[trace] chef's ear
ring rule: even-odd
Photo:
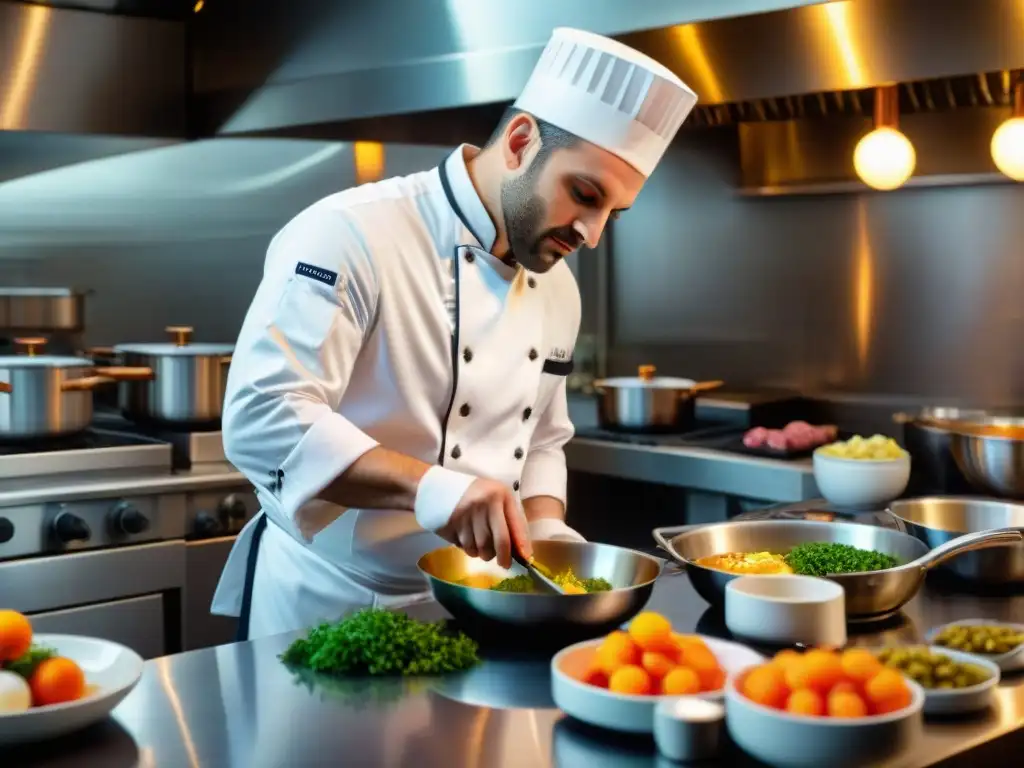
[[[526,113],[519,113],[509,121],[504,132],[503,151],[504,160],[507,168],[513,171],[521,170],[527,164],[534,150],[539,144],[539,129],[533,117]]]

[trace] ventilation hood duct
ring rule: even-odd
[[[186,135],[187,69],[185,24],[179,20],[125,15],[61,7],[57,4],[30,4],[0,0],[0,130],[45,133],[183,139]],[[82,0],[76,4],[106,10],[169,15],[172,8],[168,0],[152,0],[148,5],[141,2]]]
[[[861,91],[883,84],[945,79],[956,102],[985,101],[985,88],[976,75],[1024,67],[1024,4],[1019,0],[837,0],[820,4],[760,0],[624,3],[619,1],[523,0],[510,16],[507,4],[493,0],[380,0],[374,3],[321,3],[314,0],[291,0],[286,11],[271,0],[221,0],[198,15],[194,56],[197,117],[201,134],[249,133],[427,143],[480,139],[525,83],[553,25],[576,25],[614,36],[665,63],[697,91],[701,102],[684,130],[756,120],[802,119],[814,115],[861,114],[869,104]],[[946,85],[904,92],[907,102],[945,99]]]

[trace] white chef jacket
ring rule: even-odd
[[[356,187],[324,198],[298,214],[274,237],[268,249],[263,277],[241,328],[228,377],[222,421],[225,455],[254,485],[268,523],[258,552],[251,608],[250,637],[302,628],[364,606],[403,604],[430,596],[415,563],[422,554],[446,543],[421,527],[409,511],[345,509],[314,497],[364,453],[378,445],[464,473],[497,479],[512,487],[522,499],[546,494],[565,501],[566,470],[563,446],[572,436],[565,389],[580,320],[580,296],[573,274],[563,262],[540,276],[509,266],[490,254],[497,232],[470,179],[465,160],[476,149],[463,144],[434,170]],[[214,598],[213,613],[239,616],[254,520],[238,535]],[[332,521],[319,531],[305,521],[319,516]]]

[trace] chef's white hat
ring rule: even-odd
[[[697,102],[697,95],[669,70],[651,58],[613,39],[571,28],[556,28],[522,93],[513,106],[619,156],[645,176],[650,175],[680,127]]]

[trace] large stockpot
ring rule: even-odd
[[[192,327],[170,326],[165,329],[174,339],[169,343],[136,343],[116,345],[112,350],[126,367],[151,369],[153,376],[148,380],[121,383],[119,393],[119,405],[126,417],[135,421],[173,427],[191,427],[220,423],[228,371],[234,347],[226,344],[191,343]]]
[[[38,354],[47,341],[42,338],[19,338],[14,341],[22,354],[0,356],[0,439],[10,441],[25,441],[61,438],[80,433],[91,425],[93,414],[93,390],[99,386],[125,380],[144,378],[152,375],[148,368],[136,369],[124,367],[96,367],[89,358]]]
[[[878,526],[856,523],[836,523],[800,520],[780,521],[737,521],[697,527],[658,528],[652,532],[656,541],[673,559],[683,565],[696,591],[711,605],[724,606],[726,583],[742,575],[697,565],[695,561],[704,557],[732,552],[769,552],[785,554],[799,544],[810,542],[835,542],[890,555],[900,563],[896,567],[870,572],[831,575],[827,577],[843,586],[848,621],[873,621],[892,615],[916,595],[928,570],[954,556],[982,548],[1019,545],[1022,535],[1020,530],[992,530],[960,536],[934,549],[908,533]]]
[[[932,548],[941,546],[964,534],[1004,528],[1024,528],[1024,505],[989,498],[950,496],[916,498],[893,502],[887,510],[908,532]],[[940,567],[971,581],[992,584],[1009,584],[1024,583],[1024,543],[1019,545],[979,552],[970,552],[944,563]]]
[[[669,432],[684,431],[692,427],[695,421],[696,397],[701,393],[721,387],[724,381],[699,382],[689,379],[655,376],[656,368],[651,365],[639,366],[637,377],[617,377],[595,381],[593,386],[598,396],[598,417],[600,426],[607,429],[646,432]]]

